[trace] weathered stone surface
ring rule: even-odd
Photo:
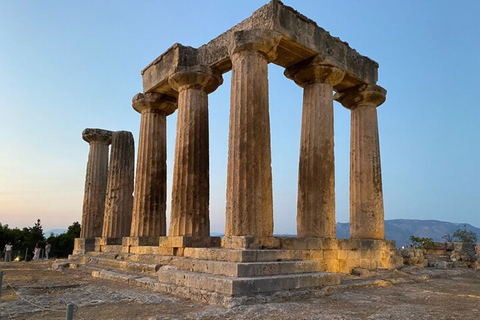
[[[229,49],[233,65],[232,69],[231,102],[230,111],[226,211],[226,236],[248,236],[267,237],[273,235],[273,210],[270,129],[268,95],[268,58],[273,57],[279,38],[272,42],[271,33],[264,30],[250,30],[232,34],[231,45]]]
[[[325,65],[323,60],[315,59],[290,67],[285,71],[285,75],[293,80],[300,86],[304,88],[299,168],[297,214],[297,237],[312,237],[335,238],[335,190],[334,145],[333,96],[333,85],[341,81],[344,75],[343,71],[333,66]]]
[[[208,94],[217,88],[223,81],[220,73],[207,67],[198,66],[187,68],[181,68],[169,78],[169,84],[179,93],[178,100],[177,135],[175,149],[175,156],[173,176],[171,218],[169,236],[176,236],[208,237],[210,233],[209,206],[209,162],[208,109]]]
[[[108,172],[108,156],[109,146],[111,139],[112,132],[107,130],[86,128],[82,133],[82,138],[89,143],[90,147],[86,173],[84,198],[83,202],[82,223],[80,238],[92,238],[101,236],[105,204],[105,200]]]
[[[112,142],[106,198],[102,237],[107,238],[119,238],[130,235],[133,203],[134,173],[134,140],[131,132],[123,131],[119,131],[112,134]]]
[[[331,36],[327,31],[320,27],[313,21],[289,7],[284,5],[279,1],[272,1],[256,11],[248,18],[203,46],[196,49],[178,44],[173,46],[155,60],[142,71],[144,92],[156,91],[174,94],[168,84],[168,79],[177,66],[190,66],[198,64],[208,66],[219,70],[223,73],[230,71],[232,66],[228,50],[232,33],[243,30],[258,29],[274,30],[282,35],[278,48],[278,54],[272,62],[284,67],[288,67],[312,57],[318,56],[346,71],[345,76],[342,81],[335,85],[335,90],[341,90],[364,83],[372,84],[376,83],[378,64],[374,61],[360,54],[338,38]]]
[[[95,245],[95,238],[76,238],[74,241],[74,247],[73,254],[84,254],[87,252],[94,251]]]
[[[377,112],[376,108],[385,101],[386,90],[376,85],[361,85],[336,94],[336,98],[342,105],[351,110],[350,188],[350,232],[351,238],[379,239],[385,239],[383,197],[381,172]]]
[[[135,183],[135,187],[132,222],[130,236],[133,237],[148,237],[152,239],[149,243],[158,244],[158,237],[166,234],[166,218],[165,214],[166,206],[166,116],[172,113],[176,109],[175,100],[171,97],[155,93],[149,93],[143,94],[139,93],[132,100],[133,108],[137,111],[141,113],[141,119]]]

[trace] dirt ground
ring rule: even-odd
[[[469,269],[458,269],[444,270],[411,268],[400,271],[376,273],[373,278],[349,276],[344,278],[344,285],[331,291],[330,295],[297,301],[277,303],[270,303],[229,308],[208,305],[162,294],[116,282],[93,278],[79,270],[66,269],[61,271],[50,270],[48,262],[24,262],[8,263],[0,262],[0,270],[5,271],[0,306],[0,319],[65,319],[65,309],[68,301],[76,304],[74,319],[149,319],[153,320],[168,319],[296,319],[464,319],[480,319],[480,272]]]

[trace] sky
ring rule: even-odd
[[[141,70],[175,43],[196,47],[201,46],[249,16],[268,1],[185,0],[181,1],[52,1],[0,0],[0,223],[16,227],[32,226],[37,219],[41,219],[44,229],[63,228],[81,219],[84,183],[89,146],[81,137],[82,130],[87,127],[131,131],[138,142],[140,115],[131,108],[131,98],[142,89]],[[480,2],[472,0],[454,2],[441,0],[367,1],[284,0],[285,4],[291,6],[380,65],[378,84],[387,89],[387,101],[378,109],[385,215],[385,219],[430,219],[470,224],[480,227],[479,201],[480,197],[480,110],[478,95],[480,90],[480,28],[478,21]],[[286,78],[281,67],[269,64],[269,78],[275,233],[296,234],[296,207],[302,97],[302,89]],[[209,96],[210,146],[210,218],[212,231],[224,233],[230,87],[230,73],[226,73],[222,86]],[[335,102],[336,221],[348,222],[350,111]],[[167,119],[168,210],[169,218],[176,117],[176,112]]]

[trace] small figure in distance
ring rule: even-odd
[[[49,258],[49,254],[51,249],[51,245],[47,242],[46,241],[45,250],[45,259],[48,260]]]
[[[5,245],[4,249],[5,257],[5,262],[11,262],[11,258],[12,248],[11,242],[9,242]]]
[[[34,256],[33,261],[38,261],[40,257],[40,252],[41,250],[38,244],[39,243],[36,243],[34,251]]]

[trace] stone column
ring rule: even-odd
[[[273,235],[273,209],[270,132],[268,92],[268,62],[274,59],[275,54],[280,38],[276,32],[268,30],[247,30],[235,32],[232,36],[229,46],[229,53],[232,64],[230,116],[229,127],[229,140],[226,209],[226,236],[238,236],[269,237]]]
[[[112,132],[107,130],[86,128],[82,133],[82,138],[90,144],[90,148],[87,166],[82,218],[81,234],[80,238],[93,238],[102,236],[102,227],[104,215],[106,189],[108,174],[108,165],[109,145],[111,141]]]
[[[171,219],[169,237],[183,236],[196,238],[197,245],[202,238],[208,243],[210,234],[209,213],[209,155],[208,94],[214,91],[223,81],[220,72],[215,72],[208,67],[197,66],[177,69],[175,73],[169,77],[169,85],[179,93],[178,102],[177,134],[176,138],[172,193]]]
[[[333,102],[333,86],[343,80],[344,72],[333,66],[327,65],[319,59],[314,59],[289,68],[285,71],[285,75],[293,80],[300,86],[304,88],[299,167],[297,213],[297,237],[311,237],[335,238],[336,231],[335,218],[335,183],[334,160],[334,125]]]
[[[350,238],[367,239],[385,239],[383,199],[378,128],[376,108],[386,100],[386,90],[376,85],[360,85],[337,94],[337,99],[342,105],[351,110],[350,188]]]
[[[127,131],[119,131],[113,133],[112,138],[111,152],[105,206],[105,213],[103,227],[102,238],[112,239],[119,239],[121,245],[121,238],[130,236],[133,202],[134,178],[134,139],[132,133]]]
[[[138,93],[132,100],[133,108],[141,114],[141,119],[137,160],[132,221],[130,236],[132,240],[129,245],[158,245],[159,237],[166,234],[166,152],[166,116],[174,112],[176,107],[174,98],[156,93]]]

